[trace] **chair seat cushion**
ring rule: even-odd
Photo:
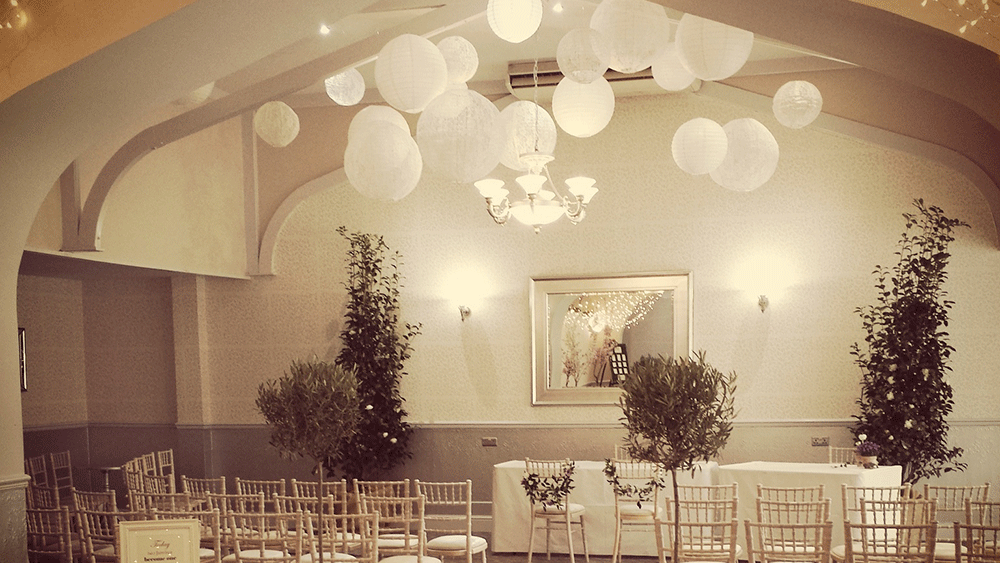
[[[215,555],[215,551],[211,549],[205,548],[199,548],[199,559],[206,559],[213,558],[214,560]]]
[[[955,561],[955,543],[939,541],[935,543],[934,556],[935,560],[946,560]]]
[[[239,552],[239,558],[253,558],[257,559],[261,558],[266,559],[279,559],[285,556],[283,552],[279,550],[264,550],[263,553],[258,549],[252,549],[248,550],[243,550]],[[229,554],[222,558],[222,561],[227,562],[231,562],[236,561],[236,554]]]
[[[623,519],[636,520],[651,520],[654,516],[654,512],[653,508],[649,507],[640,508],[631,504],[630,506],[620,508],[620,514]],[[663,511],[662,507],[656,507],[656,514],[662,514]]]
[[[334,553],[328,552],[324,552],[322,558],[324,562],[331,561],[339,561],[341,562],[356,561],[356,557],[353,555],[335,552]],[[302,563],[311,563],[314,561],[312,553],[308,554],[304,554],[299,561]],[[319,560],[318,554],[315,560],[318,562]]]
[[[467,546],[466,535],[445,535],[429,539],[425,544],[427,549],[443,551],[449,551],[464,552]],[[472,536],[471,541],[472,552],[477,552],[487,548],[487,540],[481,537],[476,536]]]
[[[418,559],[417,555],[396,555],[383,558],[380,558],[379,563],[417,563]],[[442,563],[440,559],[424,555],[420,560],[423,563]]]
[[[565,512],[565,503],[561,503],[556,505],[540,505],[535,508],[535,514],[547,516],[560,515]],[[585,512],[585,508],[584,505],[573,503],[569,503],[569,512],[573,515],[579,514]]]

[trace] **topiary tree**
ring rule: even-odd
[[[705,351],[700,351],[692,358],[656,357],[644,356],[634,363],[631,371],[624,381],[620,403],[624,414],[623,423],[628,432],[626,443],[629,455],[633,458],[658,464],[670,472],[673,482],[673,498],[678,500],[677,470],[693,470],[697,461],[706,461],[717,456],[727,442],[731,432],[734,413],[733,402],[736,374],[725,375],[705,362]],[[673,561],[678,561],[679,527],[674,526]],[[674,502],[675,522],[680,520],[680,505]]]
[[[406,323],[400,331],[399,322],[400,254],[389,250],[382,237],[364,233],[348,233],[344,226],[337,230],[350,244],[347,258],[348,280],[345,284],[348,294],[347,314],[341,335],[342,347],[336,359],[337,364],[357,373],[360,408],[358,431],[342,448],[337,464],[348,478],[367,479],[375,477],[411,457],[408,447],[412,430],[404,419],[407,415],[399,388],[405,362],[411,355],[410,340],[420,333],[420,325]]]
[[[919,213],[904,213],[906,228],[899,243],[898,263],[890,269],[876,266],[878,296],[876,304],[857,308],[866,334],[864,346],[854,343],[851,352],[862,372],[860,407],[853,433],[879,445],[880,462],[902,466],[903,482],[912,484],[923,478],[966,468],[959,460],[963,449],[948,447],[946,418],[953,409],[952,389],[944,375],[952,369],[947,364],[953,349],[947,340],[948,311],[953,305],[943,288],[949,257],[948,246],[954,239],[954,230],[968,225],[960,220],[947,218],[939,207],[925,205],[921,198],[914,201]]]
[[[357,382],[354,373],[332,363],[314,359],[307,361],[293,361],[288,372],[279,379],[266,381],[259,386],[256,405],[272,429],[270,442],[283,458],[309,457],[315,461],[319,482],[317,493],[321,506],[325,470],[338,459],[343,447],[355,434],[360,413],[357,392]],[[323,537],[321,532],[319,539],[320,563],[322,563]]]

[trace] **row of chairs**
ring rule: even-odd
[[[25,471],[29,478],[29,485],[28,498],[29,506],[36,501],[45,504],[67,501],[70,497],[70,492],[74,485],[73,476],[73,468],[69,450],[60,452],[54,452],[31,457],[25,459]]]
[[[174,458],[172,449],[145,453],[126,462],[121,466],[127,490],[131,491],[157,493],[177,493],[174,470]]]

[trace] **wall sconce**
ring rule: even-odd
[[[760,295],[758,299],[758,305],[762,313],[766,310],[769,304],[769,301],[766,295]]]
[[[757,306],[763,314],[769,307],[771,297],[781,300],[787,288],[794,285],[798,276],[790,260],[789,261],[779,249],[765,249],[744,255],[741,261],[734,270],[733,286],[741,290],[748,302],[755,298]]]
[[[459,305],[458,308],[460,312],[461,320],[464,322],[471,314],[471,309],[467,306],[463,305]]]

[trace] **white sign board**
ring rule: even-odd
[[[200,523],[197,519],[179,519],[175,520],[119,521],[121,544],[120,562],[125,563],[199,563]]]

